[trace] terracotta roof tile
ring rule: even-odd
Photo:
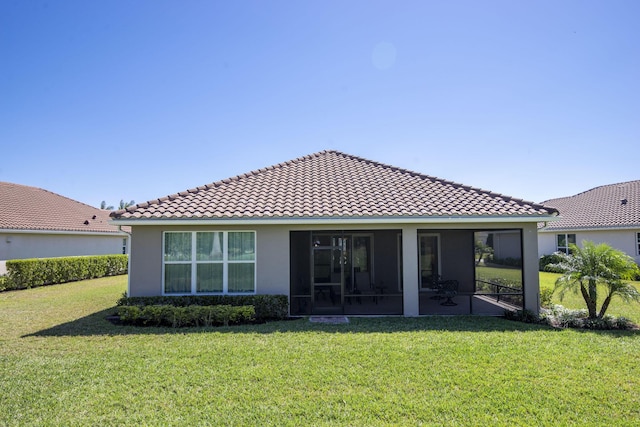
[[[5,182],[0,182],[0,229],[17,230],[38,230],[42,231],[49,230],[53,231],[117,233],[118,227],[108,223],[110,211],[102,210],[65,197],[40,188]]]
[[[544,230],[609,228],[624,227],[640,227],[640,180],[600,186],[586,191],[573,196],[548,200],[542,203],[557,208],[560,212],[560,220],[548,223]]]
[[[250,172],[137,205],[111,214],[118,219],[151,218],[156,219],[197,218],[336,218],[419,217],[442,216],[493,216],[500,215],[525,216],[554,215],[555,211],[544,206],[376,162],[335,151],[324,151]]]

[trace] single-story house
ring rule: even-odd
[[[542,203],[547,206],[552,206],[559,209],[561,217],[558,221],[542,224],[538,231],[539,251],[540,256],[547,255],[557,251],[568,252],[568,248],[571,243],[581,245],[583,241],[588,240],[597,243],[607,243],[613,247],[622,251],[635,258],[636,263],[640,263],[640,180],[600,186],[572,196],[548,200]]]
[[[123,230],[109,222],[109,211],[99,209],[40,188],[5,182],[0,182],[0,260],[73,256],[116,254],[128,253],[129,227]]]
[[[553,219],[558,214],[555,209],[334,151],[323,151],[117,211],[112,214],[114,224],[132,226],[128,295],[134,296],[213,294],[283,294],[289,297],[291,315],[331,314],[354,315],[502,314],[506,308],[526,308],[537,312],[539,305],[537,223]],[[517,259],[510,265],[488,265],[476,259],[476,243],[492,244],[501,241],[508,245],[510,257]]]

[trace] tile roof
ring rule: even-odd
[[[560,210],[560,219],[549,223],[543,230],[556,230],[636,227],[640,228],[640,180],[637,180],[597,187],[573,196],[548,200],[542,203],[547,206],[552,206]]]
[[[539,216],[552,215],[557,212],[540,205],[372,161],[335,151],[324,151],[147,202],[111,214],[117,219],[280,219],[364,218],[479,216]]]
[[[0,229],[49,231],[118,233],[118,227],[108,223],[110,211],[102,210],[39,188],[5,182],[0,182]]]

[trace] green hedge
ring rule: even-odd
[[[123,296],[117,303],[118,306],[141,306],[158,305],[170,305],[178,307],[197,306],[216,306],[220,305],[241,306],[253,306],[255,309],[255,317],[257,321],[276,320],[284,319],[288,317],[289,309],[287,296],[283,295],[194,295],[192,296],[164,296],[142,297],[129,297]]]
[[[7,290],[18,289],[25,289],[45,285],[56,284],[101,277],[127,274],[128,255],[101,255],[99,256],[87,256],[33,259],[13,260],[6,261],[7,277],[5,285]]]
[[[555,264],[559,263],[562,259],[558,255],[554,254],[544,255],[539,259],[539,271],[561,273],[561,270],[555,269],[549,266],[551,264]]]
[[[136,325],[153,326],[187,327],[194,326],[214,326],[249,323],[255,319],[255,311],[253,306],[238,306],[224,305],[202,306],[194,305],[182,307],[178,307],[171,305],[156,305],[138,306],[118,306],[118,314],[123,323]]]

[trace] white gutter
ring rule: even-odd
[[[640,230],[640,224],[636,225],[632,225],[613,227],[615,226],[603,227],[586,227],[564,228],[551,228],[545,227],[538,229],[538,232],[545,232],[549,233],[564,232],[589,231],[615,231],[636,230]]]
[[[34,234],[73,235],[96,236],[96,235],[103,236],[119,236],[128,235],[130,234],[122,230],[113,232],[87,231],[75,231],[53,230],[38,230],[16,229],[0,229],[0,233],[13,234]]]
[[[276,218],[256,219],[252,218],[246,219],[235,218],[229,219],[225,218],[217,219],[179,219],[148,219],[144,218],[132,219],[113,219],[108,222],[115,225],[137,226],[146,225],[152,226],[179,225],[308,225],[351,224],[398,224],[417,223],[421,224],[450,223],[507,223],[530,222],[544,222],[560,219],[552,216],[494,216],[490,217],[456,216],[449,216],[445,217],[398,217],[376,218],[346,217],[320,218]]]

